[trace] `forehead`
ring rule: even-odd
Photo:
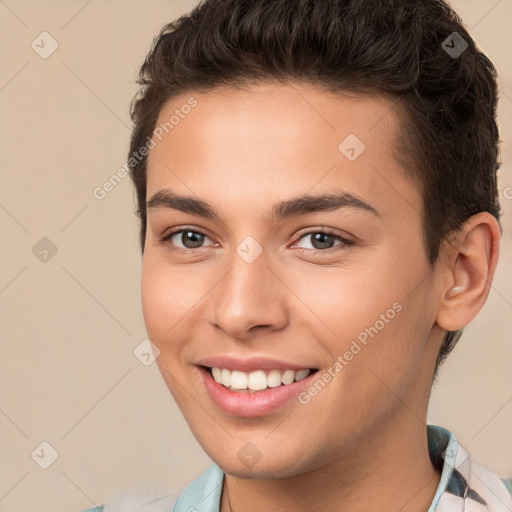
[[[245,88],[223,87],[204,93],[184,93],[169,100],[160,112],[153,135],[154,146],[148,155],[147,198],[165,187],[214,200],[217,193],[225,193],[246,201],[281,199],[286,196],[322,191],[333,187],[371,198],[386,208],[386,203],[394,205],[420,201],[415,185],[403,177],[403,172],[394,155],[400,124],[391,99],[375,95],[333,94],[312,86],[300,84],[287,85],[261,84]]]

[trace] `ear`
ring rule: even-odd
[[[500,227],[495,217],[485,211],[473,216],[465,222],[462,229],[456,236],[454,241],[450,243],[444,258],[444,277],[440,291],[440,300],[436,322],[441,328],[447,331],[454,331],[460,329],[469,324],[482,308],[488,296],[496,267],[498,259],[501,232]]]

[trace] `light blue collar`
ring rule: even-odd
[[[510,502],[511,497],[506,488],[504,482],[495,475],[483,470],[479,469],[480,475],[474,478],[471,473],[469,462],[465,463],[468,454],[459,444],[451,432],[439,426],[433,425],[427,425],[427,434],[429,455],[434,466],[442,472],[439,484],[430,506],[427,512],[441,512],[452,511],[463,512],[466,508],[466,499],[469,506],[490,502],[497,496],[501,504]],[[207,470],[186,486],[179,496],[172,512],[219,512],[225,473],[213,462]],[[492,510],[501,511],[506,509],[490,507],[481,510]]]
[[[200,512],[219,512],[224,478],[224,472],[213,462],[206,471],[186,486],[179,496],[172,511],[175,512],[189,512],[193,511]]]

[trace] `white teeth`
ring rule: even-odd
[[[235,371],[231,372],[231,379],[230,381],[231,389],[247,389],[248,385],[248,378],[246,373],[239,371]]]
[[[221,376],[222,372],[220,368],[214,367],[212,367],[212,373],[215,381],[220,383],[221,381]]]
[[[277,387],[281,385],[281,372],[278,370],[271,370],[268,375],[267,378],[267,385],[272,388]]]
[[[282,384],[286,385],[290,384],[294,381],[295,375],[295,371],[291,370],[287,370],[282,374],[281,379]]]
[[[264,390],[267,386],[267,378],[265,372],[262,370],[258,370],[249,373],[248,378],[248,388],[254,390]]]
[[[222,369],[221,372],[221,377],[220,381],[223,385],[227,387],[231,385],[231,371],[227,369]]]
[[[304,379],[312,371],[308,369],[302,369],[297,371],[291,370],[282,371],[277,369],[270,370],[268,374],[263,370],[258,370],[250,372],[244,372],[236,370],[222,369],[215,367],[211,368],[212,375],[215,381],[232,390],[247,390],[247,392],[264,390],[268,387],[273,388],[283,385],[288,385],[292,383]]]
[[[295,381],[297,381],[301,380],[307,376],[308,374],[309,376],[310,370],[308,369],[304,369],[297,371],[295,374]]]

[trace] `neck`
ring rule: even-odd
[[[221,502],[221,512],[256,512],[262,510],[269,512],[279,512],[301,510],[321,510],[325,512],[378,510],[382,512],[424,512],[429,508],[440,480],[440,474],[432,465],[428,451],[426,425],[408,409],[403,408],[402,418],[364,437],[364,445],[352,446],[337,457],[333,462],[320,468],[290,478],[280,479],[242,479],[226,474]]]

